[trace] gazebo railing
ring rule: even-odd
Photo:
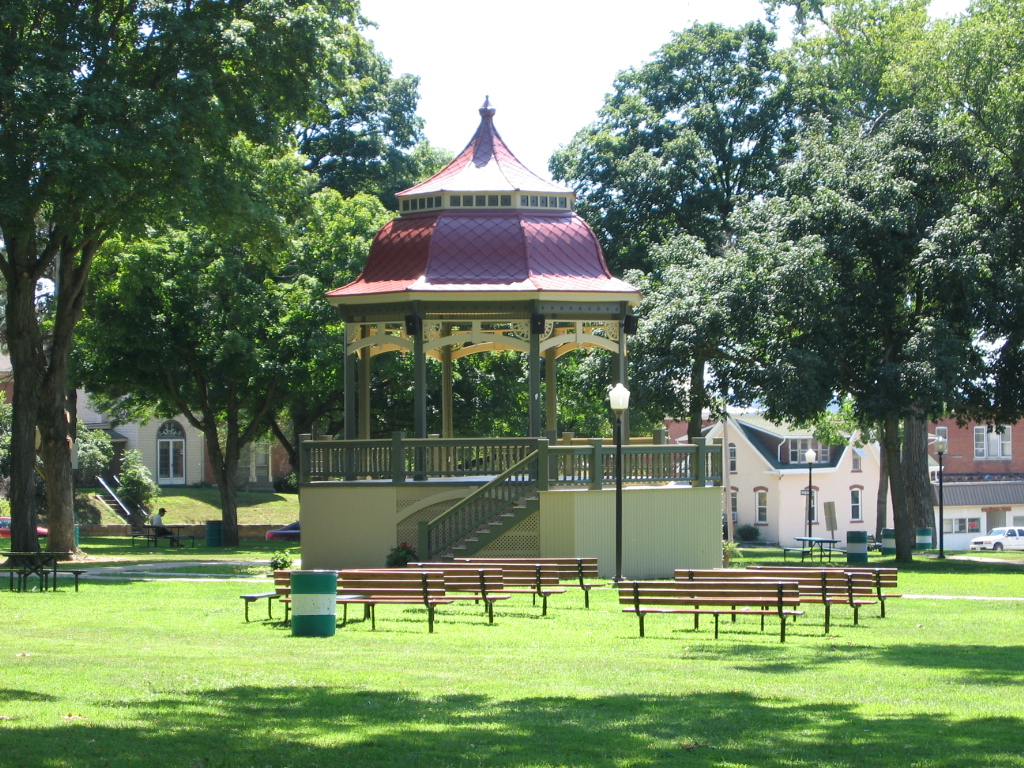
[[[398,483],[457,478],[494,477],[517,465],[533,452],[541,450],[545,453],[551,485],[588,487],[596,490],[615,481],[614,458],[616,448],[600,439],[592,439],[589,445],[549,443],[546,438],[513,438],[415,439],[396,432],[390,440],[315,440],[304,438],[300,446],[300,483],[305,484],[332,482],[372,481]],[[722,484],[722,451],[719,445],[707,445],[701,440],[691,444],[645,445],[623,445],[623,481],[630,484],[687,484],[698,486]]]

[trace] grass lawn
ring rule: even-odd
[[[153,500],[153,508],[164,507],[168,512],[167,522],[175,524],[202,524],[209,520],[221,520],[220,492],[215,488],[163,487],[161,496]],[[238,491],[237,496],[238,518],[239,524],[286,524],[299,519],[298,494]],[[94,522],[121,524],[121,519],[109,511],[101,519]],[[82,489],[81,493],[89,495],[90,489]]]
[[[0,593],[3,620],[0,647],[0,763],[4,768],[142,766],[269,768],[498,766],[502,768],[697,766],[732,768],[911,766],[925,768],[1024,766],[1023,602],[904,598],[890,601],[883,621],[874,606],[861,609],[861,626],[852,626],[849,609],[834,608],[832,635],[822,636],[822,608],[810,605],[781,645],[773,621],[763,634],[754,618],[724,624],[716,642],[708,624],[695,632],[689,617],[650,616],[645,639],[638,638],[636,617],[620,613],[612,590],[595,590],[589,612],[577,591],[550,599],[547,618],[522,595],[498,605],[493,627],[472,604],[439,608],[436,632],[428,635],[422,608],[380,606],[376,632],[359,619],[328,638],[292,638],[287,627],[263,621],[244,624],[239,594],[266,589],[265,577],[247,581],[84,582],[80,593]],[[900,589],[907,594],[1024,596],[1024,568],[996,563],[924,560],[901,570]],[[213,552],[197,546],[197,553],[147,555],[165,560],[266,558],[267,547]],[[114,552],[114,543],[88,539],[86,550]],[[772,552],[739,563],[773,562]],[[250,611],[253,617],[266,616],[261,604]]]

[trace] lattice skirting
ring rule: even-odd
[[[539,534],[539,513],[536,513],[527,518],[479,552],[474,554],[475,557],[540,557]]]
[[[430,521],[454,505],[455,501],[448,500],[437,504],[431,505],[415,512],[400,521],[396,527],[396,545],[406,542],[416,548],[418,541],[418,524],[421,520]],[[407,502],[399,507],[409,507],[413,502]]]

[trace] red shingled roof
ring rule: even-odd
[[[480,110],[481,122],[474,136],[467,146],[449,165],[429,179],[399,193],[398,197],[444,191],[478,191],[483,190],[498,192],[527,190],[542,193],[572,194],[571,190],[544,180],[527,169],[507,147],[493,125],[494,110],[487,100]]]
[[[371,247],[366,269],[356,281],[328,293],[330,297],[421,291],[532,291],[637,293],[635,288],[609,274],[598,241],[589,226],[574,213],[445,211],[407,216],[392,220],[379,231]]]

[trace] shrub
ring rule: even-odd
[[[758,541],[760,534],[759,529],[752,525],[748,524],[744,524],[735,528],[735,535],[741,542],[749,542]]]
[[[277,570],[286,570],[291,568],[294,562],[294,548],[290,548],[277,552],[270,557],[270,566],[272,571]]]
[[[298,493],[298,483],[297,476],[294,472],[281,479],[274,482],[274,490],[279,493]]]
[[[414,548],[406,542],[403,542],[397,546],[391,549],[386,558],[386,565],[389,567],[403,567],[417,559],[417,554]]]
[[[140,511],[148,511],[152,500],[158,497],[161,492],[159,487],[152,477],[148,468],[143,464],[141,452],[137,450],[129,450],[124,453],[120,473],[120,487],[118,491],[118,496],[130,506]]]

